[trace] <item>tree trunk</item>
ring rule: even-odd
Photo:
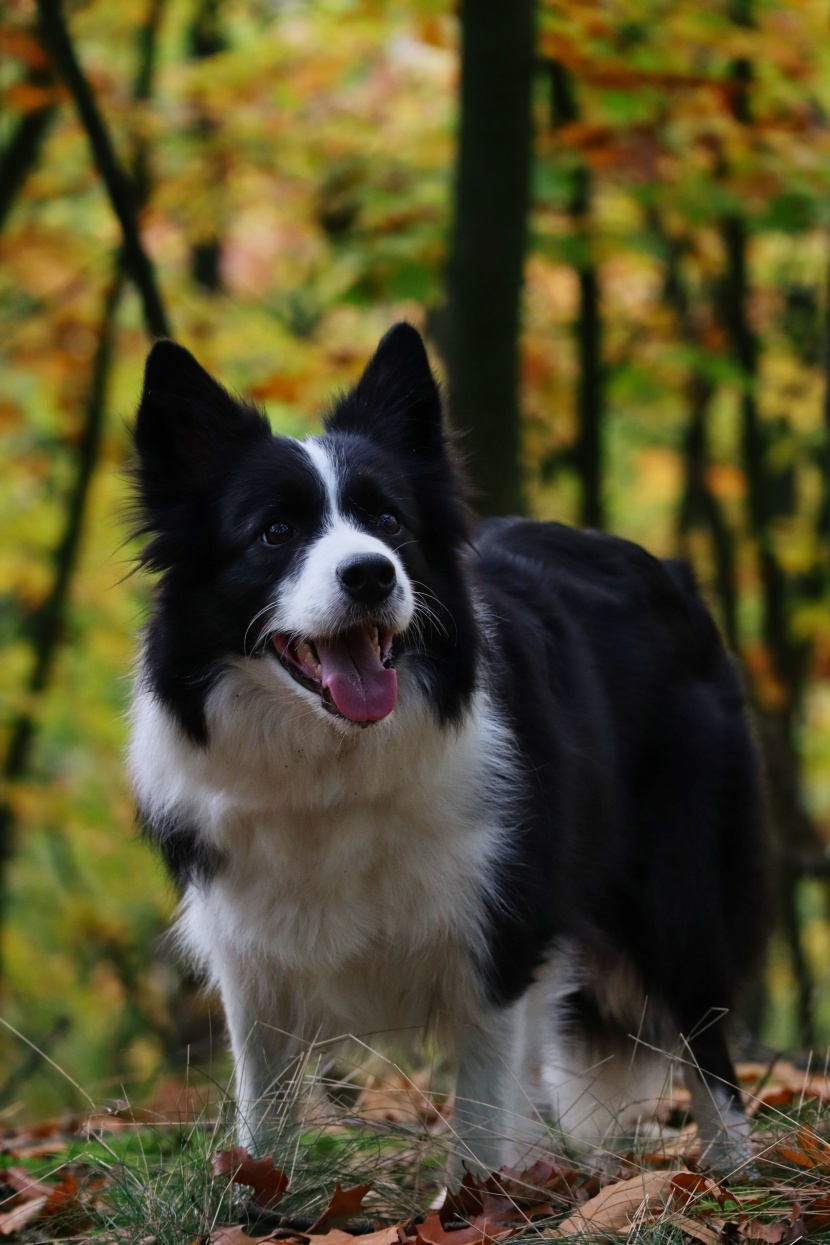
[[[454,213],[449,262],[448,372],[451,410],[458,427],[468,429],[473,483],[479,491],[480,509],[489,513],[508,513],[522,510],[520,383],[520,310],[529,205],[532,140],[531,101],[535,43],[535,0],[462,0],[461,110]]]
[[[211,227],[202,233],[191,247],[191,274],[195,283],[208,293],[219,293],[222,284],[221,263],[223,246],[221,228],[221,210],[217,211],[225,196],[224,173],[212,150],[217,125],[209,110],[199,106],[192,131],[201,146],[200,160],[208,173],[209,189],[206,194],[211,204]],[[221,0],[200,0],[194,19],[188,31],[189,53],[194,60],[203,61],[218,55],[227,49],[228,44],[221,24]]]
[[[589,228],[593,183],[590,170],[583,165],[573,171],[568,203],[568,211],[574,232],[580,243],[580,257],[578,269],[579,301],[575,331],[578,366],[576,402],[577,416],[577,434],[571,458],[580,482],[580,521],[583,526],[597,529],[606,526],[603,495],[604,457],[603,451],[604,379],[602,356],[602,325],[599,275],[591,253]],[[554,129],[575,122],[579,116],[573,80],[567,69],[553,60],[550,64],[551,82],[551,123]]]
[[[744,377],[740,403],[742,463],[747,484],[747,518],[750,537],[755,541],[763,611],[763,638],[784,697],[781,706],[771,707],[756,697],[759,740],[764,754],[771,829],[777,853],[776,886],[779,925],[787,945],[796,986],[800,1043],[806,1048],[813,1045],[814,982],[802,941],[798,910],[798,872],[787,864],[794,849],[819,849],[821,840],[803,803],[800,754],[795,730],[802,710],[807,651],[792,629],[789,604],[792,587],[778,558],[771,533],[776,514],[775,492],[766,456],[767,432],[761,421],[756,396],[759,373],[759,346],[749,315],[748,233],[744,218],[732,214],[722,221],[725,273],[722,316],[732,353]],[[732,63],[733,117],[746,127],[752,125],[751,88],[754,67],[745,57]],[[732,18],[740,26],[752,24],[752,0],[733,0]]]

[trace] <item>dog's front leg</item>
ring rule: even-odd
[[[268,1153],[271,1142],[284,1127],[293,1121],[297,1097],[300,1090],[302,1041],[290,1031],[290,1008],[280,1006],[279,997],[264,995],[259,983],[248,982],[242,969],[234,973],[228,969],[222,973],[221,992],[234,1060],[238,1129],[238,1141],[253,1154]]]
[[[453,1121],[455,1136],[449,1172],[451,1184],[458,1184],[467,1168],[487,1172],[496,1171],[505,1161],[512,1161],[527,1132],[528,1110],[524,1070],[525,1054],[525,999],[509,1006],[490,1010],[479,1024],[468,1026],[461,1035]]]

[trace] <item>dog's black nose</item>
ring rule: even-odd
[[[362,554],[353,557],[342,563],[337,569],[337,575],[343,587],[352,599],[363,604],[378,604],[389,596],[396,584],[396,574],[394,564],[382,554]]]

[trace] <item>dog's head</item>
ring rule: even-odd
[[[229,395],[181,346],[159,341],[150,353],[135,431],[140,533],[149,537],[141,560],[162,575],[148,638],[146,667],[153,687],[194,737],[204,739],[204,698],[228,663],[240,657],[270,664],[276,694],[298,696],[341,725],[374,723],[389,717],[398,702],[397,670],[403,663],[443,720],[457,717],[473,687],[475,630],[458,554],[467,534],[467,518],[442,422],[440,397],[419,333],[406,323],[387,332],[356,386],[338,401],[325,421],[325,434],[302,441],[274,436],[263,413]]]

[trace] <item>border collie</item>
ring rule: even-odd
[[[416,329],[402,322],[388,331],[355,387],[333,405],[319,437],[274,436],[263,413],[228,393],[180,345],[160,340],[149,355],[135,433],[142,560],[159,578],[142,649],[133,705],[130,764],[140,815],[182,892],[177,938],[222,997],[235,1060],[242,1140],[260,1150],[288,1071],[313,1040],[438,1028],[457,1057],[456,1162],[488,1170],[538,1154],[549,1125],[582,1150],[601,1149],[636,1123],[664,1082],[667,1052],[683,1061],[708,1163],[725,1170],[747,1158],[747,1130],[722,1022],[762,945],[764,845],[758,765],[735,672],[687,570],[621,539],[518,518],[471,522],[425,349]]]

